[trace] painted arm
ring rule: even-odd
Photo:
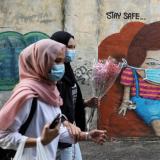
[[[127,109],[135,109],[135,104],[133,104],[133,103],[130,99],[130,88],[131,90],[130,86],[125,86],[124,89],[124,93],[122,102],[119,109],[119,114],[122,114],[124,117],[126,115]]]

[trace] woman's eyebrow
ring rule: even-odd
[[[67,45],[67,47],[75,47],[75,45]]]
[[[64,58],[56,58],[55,62],[56,61],[60,61]]]
[[[58,57],[60,58],[56,58],[55,62],[64,62],[64,58]]]
[[[156,61],[160,61],[159,60],[152,58],[145,58],[148,59]]]

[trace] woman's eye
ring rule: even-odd
[[[75,49],[75,46],[73,45],[68,45],[67,48],[70,49]]]
[[[58,63],[56,64],[60,63],[64,63],[64,59],[60,58],[57,58],[55,61],[55,63]]]
[[[55,60],[56,63],[60,63],[62,61],[58,60]]]

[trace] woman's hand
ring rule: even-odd
[[[91,140],[98,144],[102,144],[101,145],[105,142],[106,142],[107,136],[107,132],[103,130],[99,130],[95,129],[96,130],[90,130],[92,131],[88,132],[87,139],[90,140]]]
[[[43,129],[41,136],[41,141],[43,145],[47,145],[48,144],[55,138],[59,135],[59,131],[61,123],[60,121],[57,126],[56,124],[56,127],[52,129],[49,128],[49,125],[51,124],[46,124]]]
[[[86,101],[84,103],[86,107],[95,108],[93,107],[98,107],[100,103],[100,101],[97,97],[93,97],[88,100],[84,100]]]
[[[71,137],[72,135],[76,142],[78,138],[79,140],[80,132],[81,134],[81,129],[75,125],[66,120],[66,121],[63,122],[63,124],[68,130],[71,135]]]

